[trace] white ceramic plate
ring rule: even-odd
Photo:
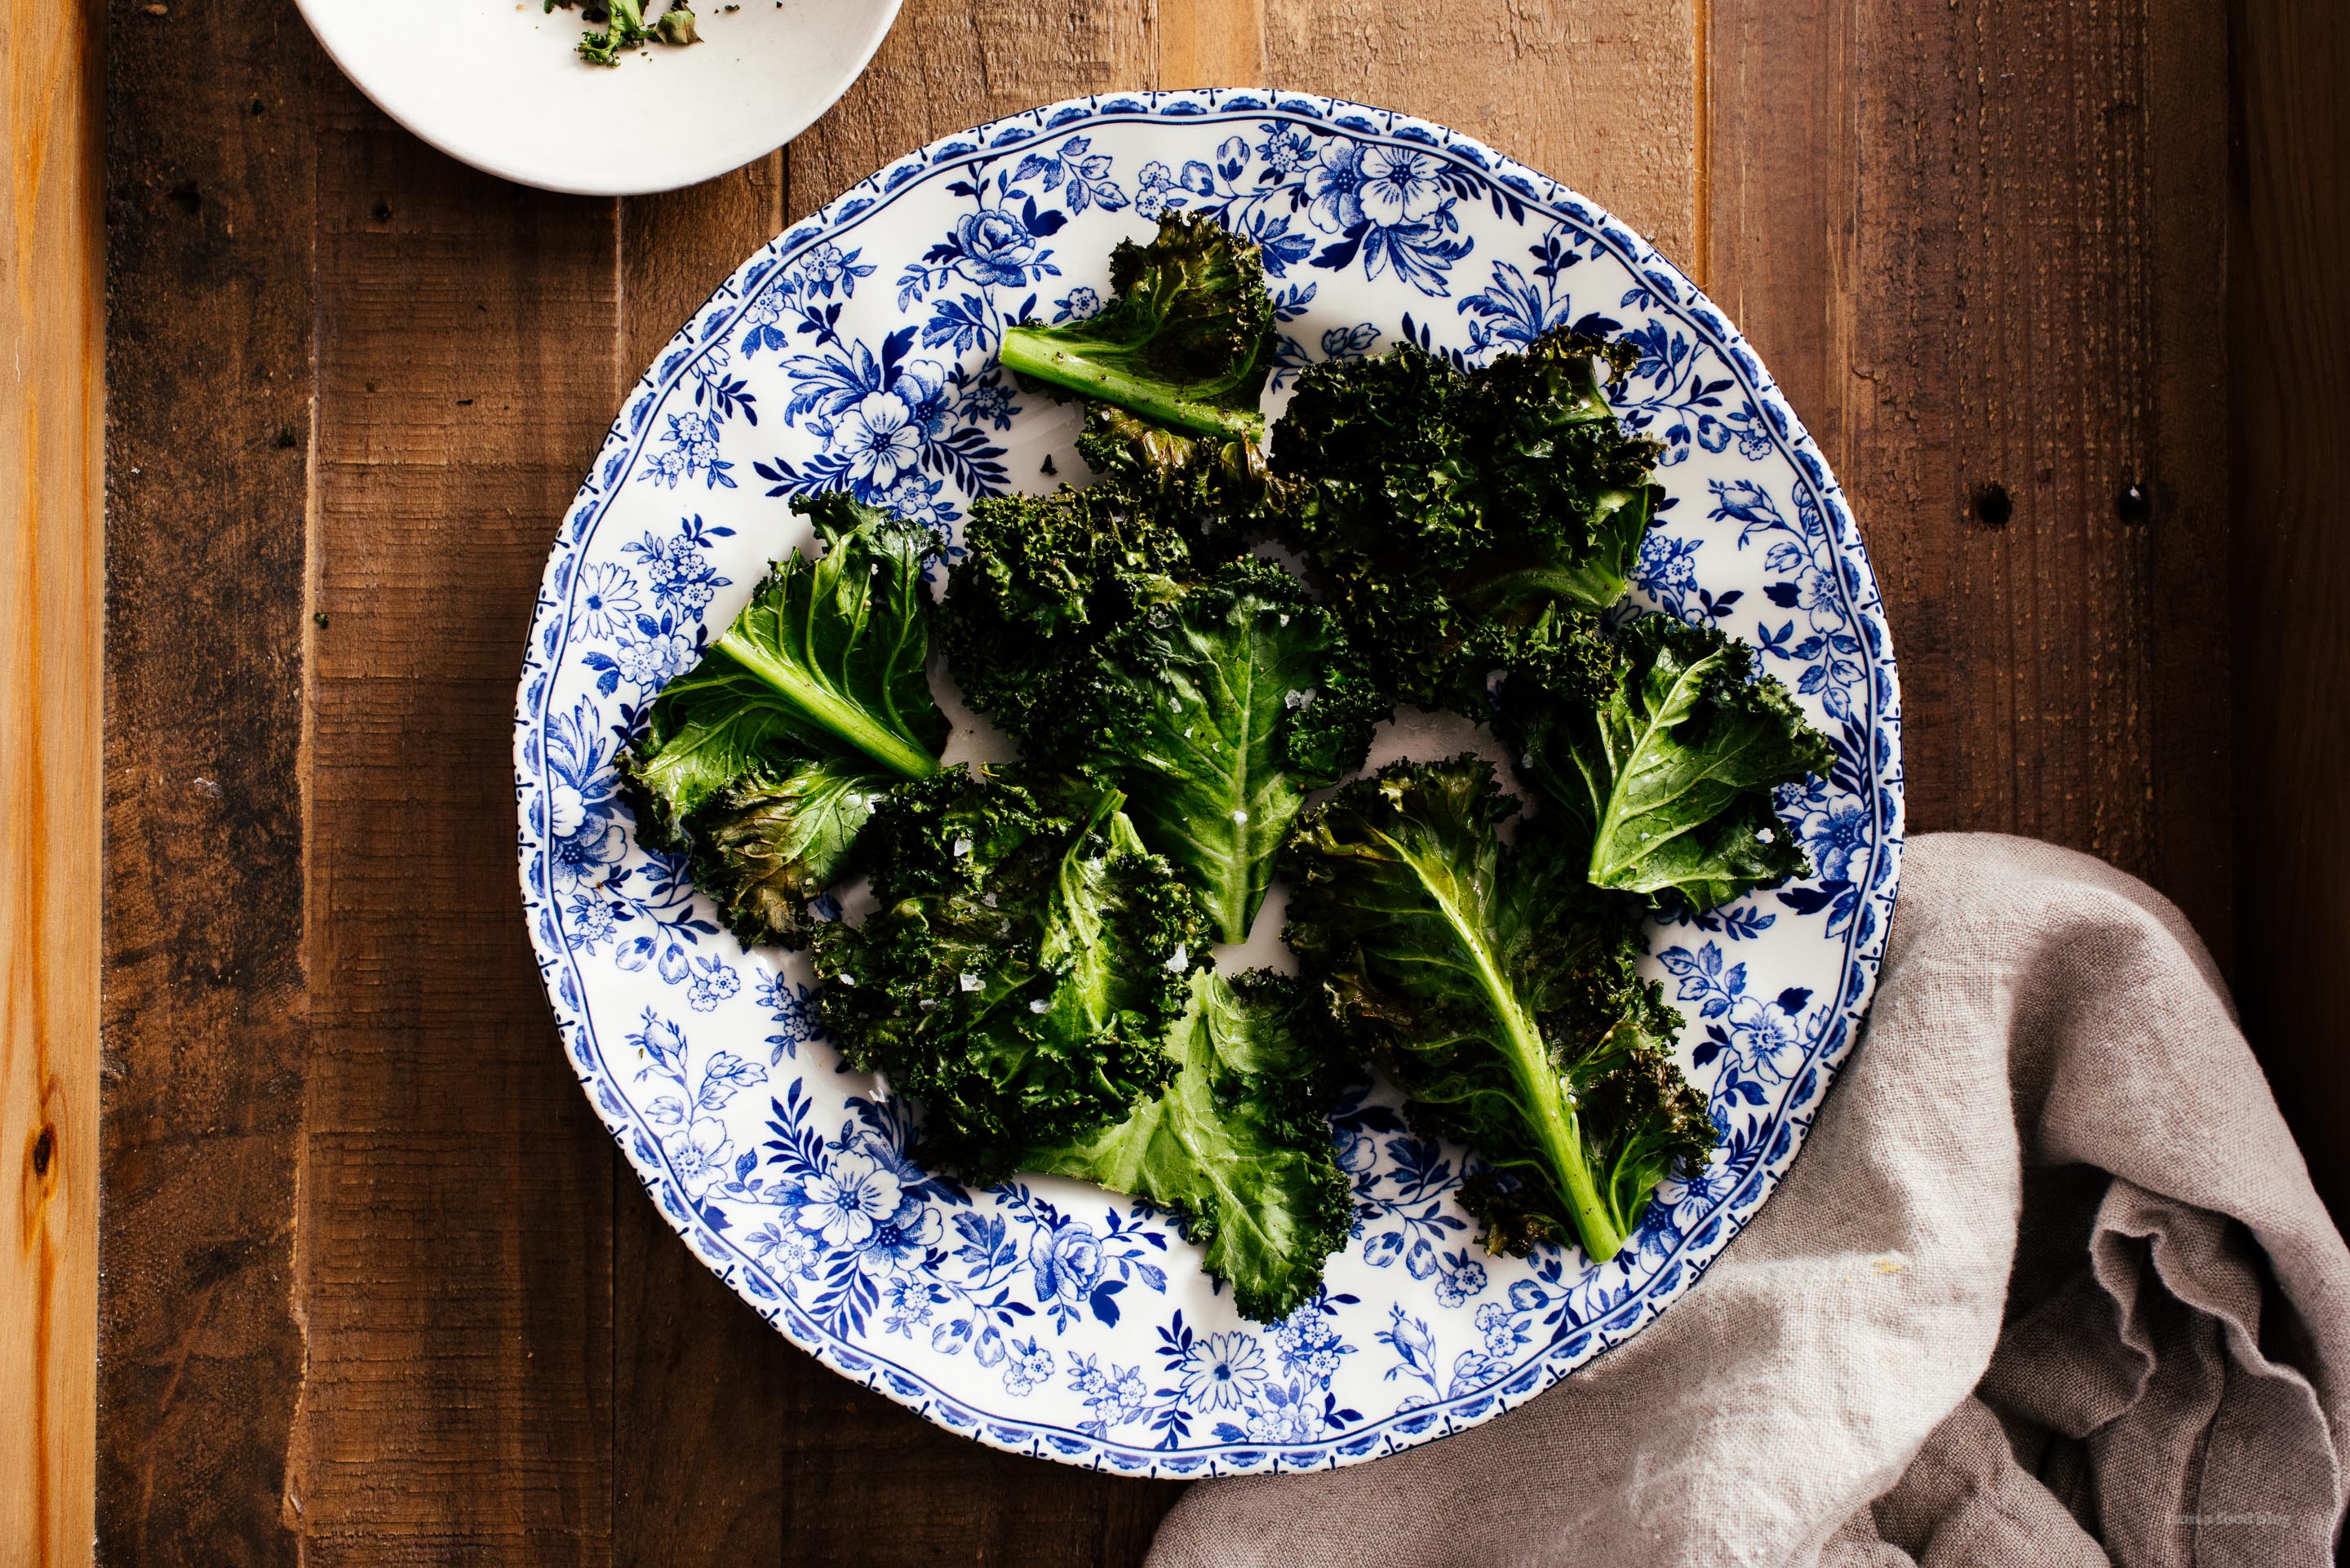
[[[1866,1008],[1895,893],[1902,819],[1897,682],[1879,600],[1852,520],[1819,456],[1734,328],[1639,237],[1570,192],[1439,126],[1329,99],[1211,92],[1109,97],[1050,106],[936,143],[882,171],[754,255],[680,333],[634,391],[558,533],[538,604],[516,711],[521,871],[532,936],[569,1055],[598,1112],[693,1251],[784,1334],[841,1372],[983,1443],[1128,1473],[1199,1475],[1340,1466],[1487,1420],[1634,1334],[1690,1285],[1752,1216],[1794,1157]],[[1781,794],[1782,818],[1810,849],[1816,877],[1653,929],[1650,966],[1687,1017],[1680,1057],[1723,1128],[1719,1163],[1664,1185],[1626,1251],[1596,1269],[1569,1248],[1519,1260],[1482,1256],[1455,1200],[1464,1151],[1410,1138],[1382,1085],[1348,1099],[1335,1119],[1359,1221],[1320,1299],[1271,1327],[1242,1321],[1166,1219],[1095,1188],[1041,1179],[974,1193],[931,1179],[907,1158],[911,1111],[839,1064],[818,1033],[802,960],[737,946],[671,864],[637,847],[611,760],[648,701],[743,602],[765,563],[806,535],[785,497],[839,486],[953,531],[976,493],[1050,487],[1040,463],[1076,475],[1075,410],[1007,385],[993,355],[1005,321],[1084,310],[1105,286],[1108,248],[1177,203],[1213,212],[1263,241],[1284,317],[1280,381],[1311,360],[1378,350],[1403,335],[1473,362],[1564,320],[1633,335],[1647,350],[1618,410],[1665,441],[1665,506],[1641,556],[1637,597],[1663,612],[1716,620],[1755,645],[1836,745],[1832,777]],[[961,732],[951,760],[986,742]]]
[[[895,19],[901,0],[745,0],[731,14],[711,0],[696,7],[702,43],[680,48],[650,45],[625,54],[616,67],[595,67],[577,56],[576,46],[586,26],[577,9],[542,12],[540,0],[298,0],[302,13],[331,57],[376,104],[416,135],[455,158],[508,180],[555,191],[594,195],[634,194],[681,187],[729,171],[783,145],[820,117],[860,74]]]

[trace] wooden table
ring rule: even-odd
[[[1,763],[7,837],[0,1153],[24,1166],[0,1216],[0,1386],[33,1397],[0,1427],[0,1563],[83,1561],[94,1506],[105,1561],[161,1563],[1134,1563],[1180,1489],[1003,1457],[930,1427],[790,1349],[688,1256],[602,1136],[559,1052],[518,917],[508,744],[520,645],[553,528],[629,383],[704,292],[783,224],[931,137],[1040,101],[1114,88],[1268,82],[1394,106],[1467,130],[1607,203],[1694,274],[1753,338],[1842,478],[1874,555],[1903,662],[1911,826],[2034,833],[2107,857],[2176,898],[2242,983],[2255,1035],[2303,1128],[2337,1127],[2345,1110],[2341,838],[2344,563],[2335,518],[2345,311],[2309,274],[2350,169],[2330,100],[2350,56],[2339,7],[2255,0],[911,0],[868,76],[786,151],[692,191],[622,202],[546,196],[473,173],[394,128],[325,61],[291,8],[116,0],[105,16],[104,859],[98,854],[96,19],[8,0],[7,304],[19,364],[10,387]],[[2332,965],[2283,956],[2264,933],[2289,916],[2334,943]],[[2231,26],[2243,152],[2232,177],[2227,143]],[[2309,1145],[2337,1205],[2350,1189],[2332,1139]],[[98,1348],[93,1490],[88,1323]]]

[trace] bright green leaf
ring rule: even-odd
[[[1275,1322],[1315,1295],[1327,1255],[1345,1244],[1351,1219],[1351,1187],[1336,1162],[1332,1130],[1324,1116],[1330,1085],[1326,1062],[1314,1045],[1312,1005],[1290,979],[1259,971],[1228,981],[1211,969],[1192,976],[1190,1002],[1168,1040],[1179,1071],[1163,1091],[1119,1122],[1064,1144],[1030,1150],[1026,1166],[1141,1196],[1180,1215],[1187,1236],[1204,1246],[1207,1271],[1232,1285],[1244,1316]]]
[[[1469,754],[1442,763],[1401,763],[1347,787],[1303,818],[1284,864],[1292,888],[1288,939],[1345,1028],[1410,1097],[1420,1127],[1467,1142],[1485,1158],[1492,1174],[1463,1188],[1463,1199],[1486,1220],[1488,1244],[1513,1251],[1574,1234],[1595,1262],[1619,1251],[1655,1186],[1678,1160],[1703,1158],[1715,1138],[1703,1100],[1680,1078],[1669,1052],[1679,1021],[1656,987],[1635,974],[1640,928],[1620,905],[1585,884],[1580,866],[1532,827],[1505,847],[1496,831],[1517,805],[1495,787],[1490,765]]]
[[[1112,252],[1110,283],[1117,296],[1096,317],[1058,326],[1020,325],[1005,332],[1000,356],[1005,368],[1185,430],[1252,441],[1263,435],[1263,419],[1257,407],[1273,359],[1274,308],[1265,286],[1259,245],[1206,217],[1175,212],[1161,218],[1159,234],[1146,246],[1122,240]]]
[[[1709,909],[1752,888],[1809,874],[1801,845],[1775,816],[1773,790],[1830,767],[1833,751],[1775,679],[1752,680],[1752,649],[1719,630],[1654,614],[1634,621],[1622,634],[1608,683],[1596,703],[1558,691],[1537,675],[1513,675],[1502,691],[1503,732],[1522,758],[1521,771],[1588,846],[1587,874],[1594,886],[1654,897],[1675,893],[1695,909]]]

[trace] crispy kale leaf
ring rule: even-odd
[[[1305,793],[1359,766],[1372,727],[1390,707],[1332,618],[1280,566],[1255,557],[1230,557],[1238,535],[1194,531],[1113,479],[1086,490],[983,502],[973,509],[965,559],[953,575],[944,606],[943,639],[965,696],[1014,735],[1030,761],[1119,784],[1134,797],[1128,809],[1145,842],[1192,874],[1224,941],[1242,940],[1272,878],[1272,859]]]
[[[1832,765],[1830,742],[1806,722],[1784,687],[1772,678],[1753,679],[1752,649],[1718,629],[1653,614],[1633,621],[1623,630],[1605,686],[1592,695],[1587,670],[1534,665],[1512,671],[1500,689],[1500,728],[1521,761],[1520,773],[1573,828],[1569,836],[1586,856],[1591,884],[1654,898],[1675,893],[1695,909],[1708,909],[1752,889],[1808,874],[1808,860],[1773,811],[1773,790]]]
[[[1622,376],[1634,359],[1630,348],[1557,330],[1473,373],[1405,344],[1387,357],[1321,363],[1305,370],[1274,436],[1272,470],[1290,489],[1279,510],[1286,535],[1313,564],[1332,604],[1399,698],[1484,718],[1486,673],[1514,661],[1538,627],[1555,641],[1571,612],[1604,610],[1620,599],[1659,492],[1648,480],[1659,444],[1624,432],[1599,387],[1598,366]]]
[[[1024,753],[1118,784],[1130,794],[1127,809],[1143,840],[1191,874],[1223,942],[1243,941],[1273,877],[1274,858],[1311,788],[1324,787],[1361,765],[1372,728],[1389,711],[1335,622],[1286,571],[1272,562],[1247,556],[1224,566],[1201,586],[1139,614],[1103,640],[1092,658],[1066,668],[1023,735]]]
[[[674,0],[654,22],[646,23],[642,0],[588,0],[580,6],[590,20],[603,20],[604,27],[584,33],[577,49],[579,55],[589,63],[609,67],[618,66],[620,52],[638,44],[655,41],[677,47],[700,42],[694,16],[686,5]],[[558,6],[572,9],[576,0],[544,0],[543,11],[550,13]]]
[[[1178,598],[1198,573],[1194,537],[1113,484],[1078,490],[1065,486],[1052,496],[993,498],[974,504],[965,530],[966,557],[952,576],[941,609],[941,637],[956,680],[972,704],[1016,734],[1022,732],[1055,671],[1084,658],[1101,639],[1148,607]]]
[[[1009,328],[1001,348],[1002,363],[1013,370],[1129,410],[1179,429],[1247,440],[1261,438],[1264,422],[1256,407],[1273,362],[1274,315],[1258,244],[1202,216],[1170,212],[1149,246],[1122,240],[1112,252],[1110,282],[1117,296],[1096,317],[1055,327],[1028,324]]]
[[[1327,1023],[1312,1000],[1292,978],[1257,970],[1231,979],[1205,968],[1192,976],[1189,1004],[1168,1041],[1180,1070],[1164,1090],[1121,1121],[1063,1144],[1029,1151],[1027,1168],[1090,1181],[1114,1190],[1137,1194],[1180,1214],[1187,1238],[1205,1246],[1207,1271],[1231,1284],[1242,1314],[1261,1322],[1276,1322],[1315,1294],[1327,1257],[1345,1244],[1352,1219],[1350,1182],[1336,1163],[1333,1136],[1325,1114],[1336,1088],[1320,1037]]]
[[[619,759],[645,844],[690,853],[694,880],[717,900],[743,940],[806,944],[809,898],[842,874],[872,800],[890,781],[933,775],[949,730],[927,687],[930,607],[922,584],[923,560],[938,547],[934,535],[837,493],[795,500],[794,507],[813,520],[824,554],[785,556],[694,669],[671,681],[650,706],[646,729]]]
[[[824,1023],[852,1066],[880,1072],[924,1104],[924,1158],[976,1183],[994,1181],[1020,1166],[1027,1149],[1066,1143],[1122,1116],[1165,1084],[1176,1068],[1159,1043],[1185,1004],[1191,971],[1203,960],[1208,933],[1192,895],[1171,866],[1141,849],[1117,791],[1056,784],[1033,790],[1010,773],[983,777],[958,771],[893,789],[878,803],[868,832],[876,910],[858,927],[837,921],[818,926],[814,942]]]
[[[1401,763],[1347,786],[1302,820],[1284,860],[1292,889],[1287,939],[1346,1028],[1413,1101],[1411,1113],[1423,1131],[1461,1138],[1485,1158],[1488,1172],[1462,1189],[1494,1250],[1519,1251],[1572,1233],[1595,1262],[1622,1248],[1656,1184],[1679,1160],[1702,1161],[1716,1138],[1703,1099],[1681,1078],[1669,1052],[1679,1022],[1657,986],[1636,976],[1640,926],[1616,897],[1589,888],[1580,863],[1533,829],[1504,847],[1495,829],[1518,805],[1496,788],[1490,765],[1466,754],[1442,763]]]
[[[1277,529],[1295,487],[1269,474],[1262,449],[1247,438],[1171,431],[1111,404],[1091,402],[1076,445],[1080,456],[1104,483],[1114,485],[1149,514],[1175,523],[1196,538],[1213,540],[1225,529],[1267,534]]]
[[[814,925],[813,903],[852,865],[855,843],[887,784],[887,779],[858,761],[835,757],[800,762],[780,772],[754,771],[721,789],[694,813],[689,865],[692,880],[716,900],[728,925],[747,943],[771,941],[794,948],[806,946]]]

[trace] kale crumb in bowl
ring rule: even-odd
[[[641,0],[582,0],[578,5],[583,20],[601,26],[584,33],[577,47],[580,56],[592,64],[617,67],[621,50],[643,43],[653,42],[681,47],[700,42],[694,13],[681,0],[670,5],[649,25]],[[544,0],[544,11],[574,8],[574,0]],[[739,7],[730,5],[723,8],[731,11]]]

